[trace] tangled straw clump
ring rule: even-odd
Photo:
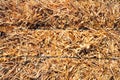
[[[82,26],[86,26],[91,28],[98,29],[102,28],[106,29],[116,29],[116,30],[120,29],[119,27],[120,23],[120,2],[116,0],[113,1],[109,0],[102,1],[100,0],[96,1],[88,0],[90,1],[82,0],[50,0],[46,1],[42,0],[5,0],[1,0],[0,3],[0,25],[4,25],[2,26],[8,25],[12,25],[23,26],[32,29],[39,29],[37,28],[44,29],[78,29]]]
[[[1,66],[0,74],[0,78],[4,80],[6,79],[17,80],[15,79],[24,80],[35,80],[33,79],[41,80],[45,80],[49,79],[51,80],[55,79],[62,80],[71,80],[84,79],[88,80],[91,79],[95,79],[102,80],[100,79],[106,80],[110,80],[111,78],[120,80],[119,73],[120,65],[120,54],[119,56],[120,50],[120,34],[115,31],[111,30],[106,32],[105,30],[82,30],[78,31],[74,30],[34,30],[32,31],[27,29],[21,30],[23,29],[17,29],[16,32],[12,32],[0,41],[0,49],[1,53],[0,57],[0,68]]]

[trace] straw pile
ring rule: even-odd
[[[1,0],[0,3],[0,80],[120,80],[120,12],[120,0],[93,0],[95,1],[89,0]]]

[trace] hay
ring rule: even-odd
[[[120,30],[119,26],[120,20],[120,2],[116,0],[112,1],[110,0],[100,1],[102,0],[94,1],[90,0],[88,1],[84,0],[86,1],[78,0],[80,1],[72,0],[46,0],[48,1],[40,0],[27,0],[23,1],[17,0],[10,0],[4,1],[6,0],[1,0],[0,3],[0,25],[7,26],[11,25],[22,26],[32,29],[38,29],[36,28],[45,29],[78,29],[83,26],[90,27],[96,29],[104,28],[105,29],[111,29]]]
[[[0,80],[94,80],[92,79],[99,80],[119,80],[120,78],[119,74],[120,74],[120,34],[120,1],[116,0],[110,1],[112,0],[83,0],[85,1],[79,0],[1,0],[0,3]]]

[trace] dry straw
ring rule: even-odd
[[[0,0],[0,80],[120,80],[120,51],[120,1],[118,0]]]

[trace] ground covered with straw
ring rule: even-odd
[[[120,80],[120,0],[0,0],[0,80]]]

